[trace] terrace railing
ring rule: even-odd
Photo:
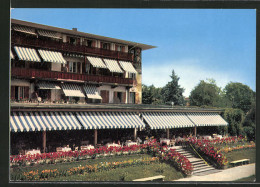
[[[27,38],[17,35],[12,35],[11,40],[12,44],[14,45],[18,45],[30,47],[39,48],[44,48],[52,50],[57,50],[63,52],[75,53],[79,53],[85,55],[89,54],[91,55],[95,55],[109,58],[113,58],[121,60],[129,61],[133,61],[133,54],[129,53],[107,50],[106,49],[90,47],[82,45],[76,45],[68,43],[64,43],[61,41],[48,40],[44,40],[39,38],[31,38],[27,37]]]
[[[94,75],[80,74],[63,72],[34,69],[30,69],[13,67],[11,69],[11,76],[15,77],[26,78],[32,78],[47,79],[51,79],[55,80],[59,79],[70,80],[83,81],[101,83],[112,83],[123,84],[132,85],[133,83],[133,79],[127,78],[116,77],[110,76]]]

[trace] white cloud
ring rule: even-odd
[[[232,72],[224,70],[222,71],[216,71],[213,69],[207,69],[199,65],[198,60],[192,60],[188,59],[186,60],[175,61],[168,63],[161,63],[158,65],[143,65],[143,75],[142,73],[143,84],[149,85],[153,84],[157,87],[162,87],[167,84],[170,80],[171,71],[174,69],[175,73],[180,77],[179,83],[181,87],[185,88],[184,96],[188,97],[192,89],[198,84],[200,80],[206,80],[207,78],[211,78],[215,79],[218,86],[224,88],[226,84],[231,81],[236,82],[244,82],[242,75],[238,73],[234,70]]]

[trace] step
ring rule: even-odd
[[[193,173],[194,176],[203,176],[215,173],[222,172],[216,169],[213,170],[207,171],[199,173]]]
[[[215,170],[215,168],[208,168],[201,170],[193,171],[193,174],[204,172],[212,170]]]
[[[205,166],[203,167],[197,168],[193,168],[193,171],[201,171],[209,169],[216,169],[214,168],[209,166]]]
[[[205,163],[202,159],[193,157],[194,158],[190,158],[189,160],[191,163],[200,162],[204,162]]]
[[[211,167],[213,166],[208,166],[208,165],[201,163],[203,164],[193,165],[193,168],[198,168],[207,167]]]

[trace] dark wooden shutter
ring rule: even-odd
[[[11,86],[11,99],[15,99],[15,86]]]
[[[24,87],[24,98],[27,99],[29,98],[29,87]]]
[[[122,103],[125,103],[126,101],[126,92],[122,92]]]

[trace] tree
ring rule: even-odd
[[[215,80],[213,79],[207,79],[207,82],[203,80],[201,80],[199,84],[191,91],[190,96],[190,104],[194,106],[204,106],[202,105],[211,106],[217,106],[220,99],[220,94],[221,90],[216,84]]]
[[[172,70],[171,81],[169,82],[162,88],[161,93],[163,98],[163,102],[167,104],[168,103],[174,103],[174,105],[183,105],[184,103],[184,99],[183,95],[184,89],[183,87],[182,89],[178,83],[178,82],[180,78],[175,74],[174,70]]]
[[[251,107],[251,106],[255,99],[254,95],[255,95],[254,93],[250,87],[241,83],[235,82],[230,82],[229,85],[228,83],[224,89],[225,94],[227,99],[231,102],[232,108],[237,108],[242,109],[245,113],[249,111]]]
[[[246,113],[245,120],[243,122],[243,130],[250,141],[251,140],[255,140],[255,132],[256,128],[255,119],[255,112],[256,108],[255,103],[256,102],[252,103],[251,108],[247,114]]]
[[[230,109],[226,109],[224,113],[224,118],[228,123],[228,133],[232,136],[237,136],[242,135],[244,134],[242,126],[242,124],[244,120],[245,116],[244,112],[240,109],[236,109],[228,108]]]
[[[142,103],[145,104],[162,104],[161,88],[157,88],[153,85],[149,86],[147,86],[143,84],[142,87]]]

